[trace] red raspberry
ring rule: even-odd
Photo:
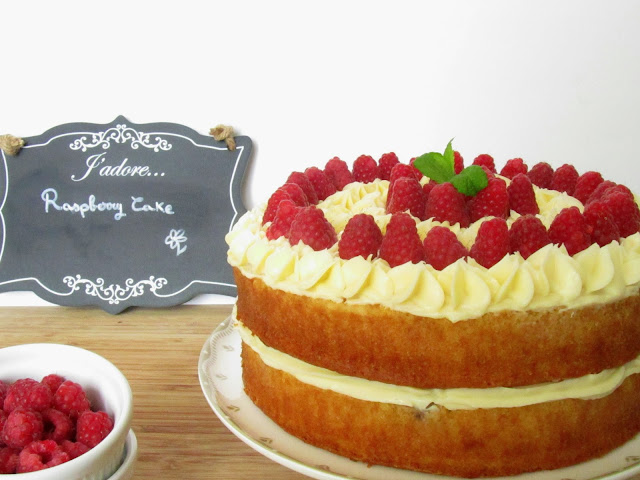
[[[40,413],[21,407],[17,407],[8,414],[2,433],[2,437],[6,446],[19,449],[23,448],[28,444],[34,441],[42,438],[43,430],[43,422]]]
[[[388,191],[387,198],[391,197],[394,183],[400,178],[414,178],[419,181],[422,177],[422,174],[415,168],[410,165],[400,163],[394,166],[390,174]]]
[[[337,192],[336,188],[329,178],[325,174],[323,171],[316,167],[309,167],[304,172],[313,186],[319,201],[325,200],[328,197]]]
[[[591,239],[600,246],[603,246],[620,239],[620,230],[616,224],[612,213],[602,200],[591,202],[585,206],[583,214],[585,220],[591,231]]]
[[[265,211],[263,214],[262,223],[263,225],[269,222],[273,221],[277,212],[277,208],[281,201],[286,200],[293,201],[290,196],[286,191],[279,187],[270,197],[267,203]]]
[[[373,258],[377,257],[382,239],[382,234],[378,226],[371,215],[365,214],[355,214],[348,222],[342,234],[338,243],[339,255],[342,259],[350,259],[357,256],[361,256],[366,259],[370,257]]]
[[[428,202],[429,197],[432,190],[437,184],[435,181],[431,180],[430,181],[426,183],[422,186],[424,194],[425,200],[425,206],[427,201]],[[428,217],[424,216],[422,217],[425,219]],[[426,207],[425,209],[425,216],[426,214]]]
[[[365,183],[373,182],[378,177],[379,173],[378,164],[371,156],[365,155],[361,155],[354,161],[353,168],[353,174],[355,181]]]
[[[477,234],[476,239],[470,250],[470,256],[475,259],[478,263],[486,268],[490,268],[497,263],[506,255],[510,252],[510,243],[508,227],[505,219],[501,218],[493,218],[483,222],[480,227]]]
[[[292,245],[297,245],[300,241],[317,251],[329,248],[337,242],[337,236],[333,226],[325,219],[323,211],[313,206],[301,208],[291,225],[289,236],[289,240]]]
[[[300,186],[304,193],[310,205],[311,204],[318,204],[318,198],[313,186],[306,175],[303,172],[295,171],[288,176],[286,183],[294,183]]]
[[[4,441],[2,437],[2,432],[4,428],[4,426],[6,422],[7,417],[7,413],[4,412],[4,410],[0,410],[0,447],[5,446]]]
[[[587,203],[600,200],[605,195],[607,191],[613,187],[617,186],[617,184],[609,180],[605,180],[599,184],[590,195],[587,200]]]
[[[588,171],[578,177],[574,191],[573,196],[582,203],[585,204],[598,185],[602,184],[603,179],[600,173],[592,171]]]
[[[299,206],[308,206],[309,204],[307,197],[302,188],[298,184],[294,183],[286,183],[279,188],[284,190],[289,196],[295,205]]]
[[[502,178],[494,177],[489,179],[487,186],[468,201],[468,208],[470,221],[473,222],[485,217],[493,216],[501,218],[506,218],[509,214],[509,195],[507,189],[506,183]]]
[[[552,243],[565,246],[569,255],[573,255],[589,247],[592,243],[590,238],[589,227],[586,222],[584,217],[576,206],[563,209],[556,217],[551,224],[548,231],[549,237]]]
[[[0,406],[3,407],[6,394],[9,388],[9,384],[4,383],[1,379],[0,381]],[[1,407],[0,410],[2,410]]]
[[[390,266],[393,267],[409,262],[418,263],[424,259],[424,253],[423,246],[418,234],[414,218],[406,213],[402,212],[393,214],[389,222],[379,250],[379,257],[387,261]]]
[[[470,223],[465,197],[462,193],[458,192],[451,183],[444,183],[435,185],[430,191],[426,205],[425,214],[424,219],[433,218],[437,221],[442,222],[448,221],[452,225],[459,223],[461,227],[468,227]]]
[[[457,174],[461,172],[464,168],[464,160],[462,156],[458,151],[454,151],[454,172]]]
[[[302,207],[298,207],[290,200],[286,199],[281,201],[277,209],[276,215],[272,222],[267,229],[266,236],[269,240],[274,240],[282,236],[288,237],[293,220]]]
[[[391,172],[395,165],[400,163],[397,156],[394,152],[390,152],[382,155],[378,162],[379,168],[378,167],[379,174],[379,178],[385,180],[390,180],[391,176]]]
[[[434,226],[427,234],[424,240],[423,244],[425,255],[425,261],[430,264],[437,270],[441,270],[461,258],[467,257],[469,253],[452,231],[445,227],[439,226]]]
[[[62,412],[68,415],[73,419],[76,419],[80,413],[90,409],[90,404],[82,387],[78,384],[69,380],[67,380],[62,383],[53,396],[53,407]]]
[[[422,219],[424,215],[426,204],[425,194],[421,185],[415,178],[403,177],[394,181],[392,195],[387,197],[386,211],[391,214],[399,212],[408,211],[414,216]]]
[[[541,248],[551,243],[545,226],[539,218],[533,215],[525,215],[518,218],[511,226],[509,231],[510,245],[510,253],[519,252],[524,259],[528,258],[532,254]]]
[[[509,201],[510,209],[522,215],[530,214],[534,215],[539,213],[539,208],[536,199],[534,190],[531,181],[527,175],[522,173],[518,173],[513,178],[507,189],[509,197]]]
[[[499,174],[512,180],[517,174],[527,174],[528,168],[526,164],[524,163],[522,158],[514,158],[507,161],[505,165]]]
[[[27,378],[23,379],[19,379],[9,386],[4,401],[4,411],[9,412],[18,407],[25,407],[36,411],[40,411],[51,406],[52,402],[52,396],[51,392],[47,386],[33,379]]]
[[[2,447],[0,450],[0,474],[12,474],[16,473],[18,462],[18,458],[19,450],[8,447]]]
[[[488,154],[481,154],[476,157],[473,162],[473,165],[476,165],[485,167],[492,173],[496,174],[496,169],[494,160],[492,156]]]
[[[569,164],[564,164],[555,171],[552,178],[550,189],[561,192],[565,192],[569,195],[573,195],[579,175],[575,168]]]
[[[634,234],[640,230],[640,210],[634,199],[633,195],[629,192],[627,188],[621,185],[617,185],[607,190],[601,200],[611,213],[613,217],[613,221],[617,226],[619,230],[620,236],[624,238]]]
[[[76,441],[84,444],[91,448],[95,447],[98,444],[110,433],[113,428],[113,421],[109,415],[103,411],[84,411],[78,418],[76,428]]]
[[[41,379],[41,383],[48,386],[53,395],[57,389],[65,380],[65,378],[57,374],[50,374]]]
[[[51,408],[52,409],[47,409],[42,412],[43,426],[44,424],[43,438],[53,440],[59,443],[64,440],[68,440],[73,437],[74,429],[74,423],[69,416],[55,409]]]
[[[65,440],[60,443],[60,447],[61,447],[63,451],[67,453],[70,459],[76,458],[89,451],[91,449],[84,444],[79,442],[74,442],[67,440]]]
[[[345,186],[354,181],[353,176],[345,162],[337,157],[334,157],[327,162],[324,169],[325,174],[333,184],[338,191],[341,191]]]
[[[18,460],[17,473],[24,473],[37,471],[56,466],[69,461],[69,455],[55,442],[51,440],[45,440],[43,441],[36,441],[31,443],[20,452]]]
[[[414,164],[416,159],[416,157],[412,157],[409,162],[409,166],[413,169],[416,176],[416,178],[420,180],[424,175]]]
[[[533,184],[541,188],[549,189],[550,187],[554,172],[552,167],[548,163],[544,162],[541,162],[536,164],[531,168],[527,174]]]

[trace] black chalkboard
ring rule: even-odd
[[[155,307],[178,305],[204,292],[236,296],[231,268],[227,264],[224,237],[238,218],[246,211],[241,198],[242,182],[251,155],[252,143],[248,136],[235,137],[236,149],[231,151],[225,143],[181,125],[170,123],[133,124],[121,116],[108,124],[73,123],[55,127],[38,136],[25,138],[25,145],[16,156],[2,154],[0,173],[0,235],[0,291],[32,291],[45,300],[60,305],[96,305],[111,313],[118,313],[132,306]]]

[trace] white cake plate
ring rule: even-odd
[[[200,355],[198,369],[200,383],[205,396],[212,409],[224,425],[242,441],[271,460],[302,474],[320,480],[460,480],[454,477],[427,474],[379,466],[371,466],[336,455],[305,443],[284,431],[253,404],[244,391],[241,375],[241,340],[229,317],[217,327],[205,343]],[[506,480],[616,480],[640,478],[640,434],[624,445],[601,458],[562,469],[524,474],[513,477],[500,477]]]

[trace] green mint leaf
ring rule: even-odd
[[[448,144],[444,152],[444,157],[451,165],[453,169],[454,166],[454,151],[452,145],[453,138]]]
[[[486,174],[480,166],[476,165],[472,165],[467,167],[458,174],[453,177],[450,181],[459,192],[469,196],[474,196],[488,185],[488,179]]]
[[[453,163],[453,161],[449,162],[443,155],[437,152],[431,152],[417,157],[414,161],[414,166],[425,175],[437,183],[444,183],[450,181],[455,174]]]

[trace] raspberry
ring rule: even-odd
[[[9,386],[4,401],[4,411],[9,412],[18,407],[25,407],[36,411],[40,411],[51,406],[52,402],[52,396],[51,392],[47,386],[29,378],[19,379]]]
[[[422,186],[424,194],[425,200],[425,206],[427,201],[428,202],[429,197],[432,190],[437,184],[435,181],[431,180],[430,181],[426,183]],[[422,217],[426,218],[425,216]],[[426,216],[426,211],[425,214]]]
[[[598,185],[602,184],[603,179],[600,173],[592,171],[588,171],[578,177],[574,191],[573,196],[582,203],[585,204]]]
[[[0,447],[4,446],[4,441],[2,437],[2,432],[4,428],[5,422],[6,424],[7,414],[3,411],[5,410],[0,410]]]
[[[300,186],[304,193],[310,205],[311,204],[318,204],[318,198],[313,186],[306,175],[303,172],[295,171],[288,176],[286,183],[294,183]]]
[[[19,449],[23,448],[28,444],[34,441],[42,438],[43,430],[43,422],[40,413],[21,407],[17,407],[8,414],[2,433],[2,438],[6,446]]]
[[[378,166],[379,178],[385,180],[390,180],[391,172],[395,165],[400,164],[397,156],[394,152],[390,152],[382,155],[378,162],[379,168]]]
[[[424,216],[426,204],[425,195],[422,186],[415,178],[403,177],[394,181],[392,195],[387,197],[386,211],[391,214],[399,212],[408,211],[415,217],[420,218]]]
[[[416,158],[417,157],[412,157],[409,162],[409,166],[413,169],[416,176],[419,180],[424,176],[423,172],[422,172],[414,165]]]
[[[522,158],[514,158],[507,161],[505,165],[500,172],[500,175],[512,179],[518,174],[526,174],[528,170],[528,166],[524,163]]]
[[[573,195],[579,175],[575,168],[569,164],[564,164],[555,171],[552,178],[550,189],[561,192],[565,192],[570,195]]]
[[[3,407],[6,394],[9,388],[9,385],[0,380],[0,406],[2,406]],[[3,409],[1,408],[0,408],[1,411]]]
[[[72,438],[74,431],[74,423],[67,415],[55,409],[47,409],[42,412],[43,426],[44,424],[43,438],[53,440],[59,443],[64,440],[68,440]]]
[[[510,249],[511,253],[519,252],[524,259],[528,258],[532,254],[541,248],[551,243],[545,226],[539,218],[533,215],[525,215],[518,218],[511,226],[509,231]]]
[[[620,231],[614,220],[614,216],[603,200],[591,202],[584,209],[583,215],[588,226],[591,230],[591,239],[600,246],[603,246],[620,239]]]
[[[393,214],[389,222],[379,250],[379,257],[387,261],[390,266],[393,267],[409,262],[418,263],[424,259],[424,253],[423,246],[418,234],[415,220],[407,213],[402,212]]]
[[[433,266],[436,270],[440,270],[460,259],[468,256],[468,252],[452,231],[445,227],[439,226],[434,226],[427,234],[424,240],[423,244],[425,255],[425,261]]]
[[[541,188],[549,189],[550,187],[554,172],[552,167],[548,163],[544,162],[541,162],[536,164],[531,168],[527,174],[533,184]]]
[[[457,174],[461,172],[464,168],[464,160],[462,156],[458,151],[454,151],[454,172]]]
[[[509,198],[510,209],[515,211],[521,215],[525,215],[530,214],[534,215],[539,213],[539,208],[536,199],[534,190],[531,181],[527,175],[522,173],[518,173],[513,178],[507,189]]]
[[[378,164],[371,156],[365,155],[361,155],[354,161],[353,168],[353,174],[355,181],[365,183],[373,182],[378,177],[379,173]]]
[[[84,444],[79,442],[74,442],[67,440],[63,440],[60,444],[61,449],[68,454],[70,460],[78,457],[90,450],[90,448]]]
[[[276,215],[272,222],[267,229],[266,235],[269,240],[274,240],[282,236],[288,237],[292,222],[296,215],[302,207],[298,207],[290,200],[286,199],[281,201],[277,209]]]
[[[0,474],[12,474],[16,473],[18,462],[18,458],[19,450],[8,447],[2,447],[0,450]]]
[[[382,239],[382,234],[378,226],[371,215],[365,214],[355,214],[348,222],[342,234],[338,243],[339,255],[341,259],[350,259],[357,256],[361,256],[366,259],[370,257],[373,258],[377,257],[378,252]]]
[[[284,190],[289,196],[293,203],[299,206],[305,206],[310,205],[306,196],[303,190],[298,184],[294,183],[286,183],[279,188]]]
[[[589,247],[592,244],[589,232],[589,228],[584,217],[576,206],[563,209],[556,217],[551,224],[548,231],[549,237],[552,243],[565,246],[569,255],[573,255]]]
[[[82,387],[78,384],[69,380],[67,380],[62,383],[53,396],[53,406],[58,410],[68,415],[73,419],[76,419],[80,413],[90,409],[90,404]]]
[[[345,186],[354,181],[353,176],[345,162],[337,157],[334,157],[327,162],[324,169],[325,174],[333,184],[338,191],[341,191]]]
[[[496,169],[493,157],[488,154],[481,154],[476,157],[473,162],[473,165],[483,166],[487,168],[491,173],[496,173]]]
[[[507,191],[507,187],[505,181],[498,177],[494,177],[489,179],[488,185],[468,201],[468,206],[470,221],[474,222],[484,217],[493,216],[501,218],[506,218],[509,214],[509,195]]]
[[[448,221],[452,225],[459,223],[461,227],[468,227],[470,223],[465,197],[462,193],[458,192],[451,183],[444,183],[435,185],[430,191],[426,205],[425,214],[425,218],[433,218],[437,221],[442,222]]]
[[[263,225],[267,223],[272,221],[275,217],[277,210],[278,206],[280,202],[286,199],[287,200],[293,201],[290,196],[286,191],[279,187],[270,197],[267,203],[265,211],[263,214],[262,223]]]
[[[493,218],[482,223],[478,231],[475,241],[470,250],[470,256],[475,259],[478,263],[486,268],[490,268],[497,263],[506,255],[510,252],[510,243],[508,227],[505,219],[501,218]]]
[[[610,188],[617,186],[617,184],[609,180],[605,180],[599,184],[589,196],[587,200],[587,203],[600,200],[606,193]]]
[[[76,441],[84,444],[90,448],[94,447],[98,444],[110,433],[113,428],[113,421],[109,415],[103,411],[84,411],[78,418],[76,428]]]
[[[301,241],[316,251],[329,248],[337,242],[337,236],[333,226],[325,219],[323,211],[313,206],[301,208],[292,223],[289,235],[289,240],[292,245],[296,245]]]
[[[328,197],[337,192],[336,188],[329,178],[325,174],[323,171],[316,167],[309,167],[304,172],[313,186],[319,201],[325,200]]]
[[[410,165],[400,163],[395,165],[391,171],[389,181],[389,186],[387,196],[387,198],[391,197],[395,181],[401,178],[414,178],[419,181],[422,177],[422,174],[415,168]]]
[[[615,224],[617,225],[621,237],[625,238],[639,231],[640,231],[640,210],[634,199],[633,195],[629,192],[627,188],[621,185],[617,185],[607,190],[601,200],[611,213]]]
[[[18,460],[17,473],[23,473],[37,471],[56,466],[69,461],[69,455],[55,442],[51,440],[46,440],[42,441],[34,441],[20,452]]]
[[[65,378],[59,375],[55,374],[49,374],[42,379],[40,383],[47,385],[53,395],[57,389],[65,380]]]

